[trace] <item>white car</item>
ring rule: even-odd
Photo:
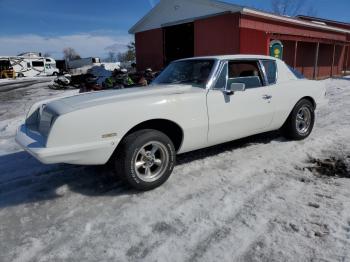
[[[83,94],[65,98],[42,102],[34,105],[29,112],[25,123],[19,129],[15,140],[27,151],[44,164],[63,163],[85,165],[102,165],[108,162],[114,163],[116,173],[135,188],[141,190],[150,190],[164,183],[172,172],[177,154],[204,148],[260,133],[279,129],[287,138],[298,140],[308,138],[314,126],[316,107],[326,102],[325,95],[325,86],[320,82],[303,79],[299,74],[288,67],[283,61],[268,56],[234,55],[232,56],[200,57],[176,61],[170,64],[149,87],[114,90]]]

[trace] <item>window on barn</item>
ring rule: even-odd
[[[277,79],[277,66],[275,61],[271,60],[263,60],[262,62],[265,69],[266,74],[268,82],[271,85],[276,83]]]
[[[259,67],[258,62],[259,61],[230,61],[228,65],[228,83],[226,84],[230,85],[233,83],[244,83],[246,87],[246,89],[253,88],[262,87],[263,85],[263,81],[262,74]]]

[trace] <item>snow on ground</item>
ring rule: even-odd
[[[17,83],[29,81],[36,80],[48,80],[53,79],[56,77],[44,76],[39,76],[35,77],[30,77],[18,78],[12,79],[8,78],[0,79],[0,84]]]
[[[7,99],[1,98],[1,148],[6,147],[0,157],[0,261],[350,261],[350,179],[325,177],[314,174],[307,170],[309,157],[326,158],[332,156],[345,159],[350,153],[350,79],[325,80],[328,87],[329,105],[319,110],[315,130],[308,140],[296,142],[285,140],[275,133],[264,134],[180,156],[173,174],[167,183],[154,191],[143,193],[133,191],[120,184],[105,167],[85,167],[65,165],[44,166],[24,152],[17,152],[16,146],[11,142],[16,125],[20,122],[32,99],[39,100],[48,96],[66,95],[56,91],[28,89],[25,93],[15,92],[5,107],[3,103]]]

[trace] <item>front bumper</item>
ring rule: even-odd
[[[21,125],[17,132],[15,140],[21,147],[41,162],[45,164],[51,164],[62,163],[84,165],[101,165],[106,164],[116,147],[118,141],[101,141],[83,144],[49,148],[45,147],[45,138],[43,137],[37,132],[32,131],[25,126],[27,125]]]

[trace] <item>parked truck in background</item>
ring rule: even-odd
[[[72,75],[80,75],[87,74],[88,70],[95,66],[99,66],[101,65],[101,61],[100,58],[93,57],[89,57],[87,58],[83,58],[72,60],[66,62],[68,71]]]

